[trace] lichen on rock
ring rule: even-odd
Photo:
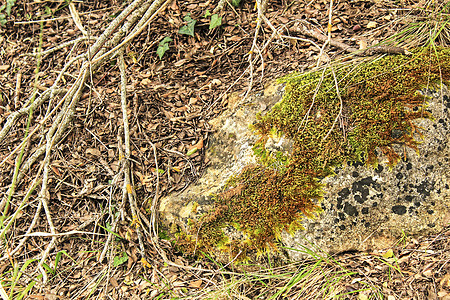
[[[371,62],[330,68],[305,74],[293,74],[282,78],[278,81],[285,84],[285,95],[268,113],[258,116],[251,128],[258,138],[253,147],[257,162],[246,166],[240,173],[232,176],[221,190],[211,196],[213,208],[199,219],[191,221],[191,235],[183,235],[183,239],[196,244],[195,248],[209,251],[218,249],[235,254],[255,250],[260,253],[271,248],[276,248],[276,242],[285,230],[292,234],[301,229],[304,218],[321,217],[324,179],[334,175],[336,168],[343,168],[347,162],[362,162],[369,168],[376,168],[381,158],[386,158],[388,167],[393,168],[406,153],[404,149],[409,148],[417,151],[422,133],[415,120],[433,117],[426,109],[426,97],[418,91],[428,87],[435,87],[450,81],[450,50],[440,48],[414,49],[411,56],[387,56]],[[346,214],[351,216],[359,213],[357,207],[346,201],[341,207]],[[241,239],[232,240],[226,233],[230,228],[241,233]],[[364,190],[354,196],[355,202],[368,196],[368,191]],[[400,215],[404,208],[400,205],[391,209]]]

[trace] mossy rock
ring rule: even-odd
[[[373,246],[374,242],[362,246],[362,237],[372,232],[384,222],[392,227],[398,222],[411,234],[423,233],[425,229],[437,230],[445,225],[448,209],[448,170],[443,153],[447,153],[448,96],[425,95],[418,91],[428,88],[442,91],[442,84],[448,83],[450,78],[450,49],[415,49],[410,56],[388,56],[357,65],[351,64],[305,74],[293,74],[282,78],[268,89],[263,97],[254,96],[249,105],[241,104],[216,121],[218,132],[214,137],[207,155],[213,164],[198,184],[182,194],[164,199],[161,210],[167,222],[178,224],[177,244],[186,251],[200,250],[208,252],[222,251],[232,256],[237,254],[260,253],[279,247],[281,240],[293,247],[304,245],[295,238],[302,234],[329,253]],[[439,171],[437,177],[427,183],[413,181],[429,176],[419,172],[425,166]],[[428,186],[422,194],[399,188],[401,184],[409,186]],[[430,200],[431,190],[436,190],[437,195],[425,209],[421,202]],[[356,241],[348,238],[355,227],[358,231]],[[401,197],[424,200],[403,203]],[[398,228],[386,235],[393,237],[402,231]],[[406,166],[412,166],[405,174],[396,172]],[[308,237],[311,226],[321,229]],[[438,124],[445,125],[445,129],[437,130]],[[332,244],[344,242],[344,247]],[[432,119],[440,116],[437,124]],[[336,236],[340,229],[342,238]],[[375,218],[384,214],[386,218]]]

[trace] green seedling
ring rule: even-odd
[[[189,36],[194,36],[194,28],[197,21],[193,19],[190,17],[190,13],[188,13],[184,18],[184,20],[187,24],[181,27],[179,31],[180,34],[191,35]]]
[[[123,252],[119,255],[114,257],[113,263],[113,267],[117,267],[128,261],[128,256],[126,252]]]
[[[242,0],[232,0],[231,3],[234,7],[238,7],[240,5],[241,1]]]
[[[6,17],[9,16],[10,16],[12,7],[13,7],[16,1],[17,0],[8,0],[5,2],[7,3],[0,6],[0,25],[4,26],[5,25],[7,21]],[[4,10],[7,16],[4,16],[6,15],[2,13]]]
[[[64,250],[62,250],[58,252],[55,258],[54,268],[53,266],[53,268],[48,265],[49,264],[43,263],[44,270],[45,268],[48,274],[56,275],[57,271],[58,264],[60,261],[63,254],[67,256],[69,258],[74,262],[77,262]]]
[[[162,57],[169,48],[169,43],[173,41],[170,37],[165,37],[159,44],[156,52],[161,60],[162,58]]]
[[[203,17],[206,18],[212,15],[210,11],[207,9]]]
[[[218,14],[215,14],[211,16],[211,19],[209,27],[210,30],[219,26],[222,24],[222,17],[219,17]]]

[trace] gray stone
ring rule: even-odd
[[[300,259],[304,256],[303,247],[320,249],[327,253],[333,253],[354,250],[364,251],[389,247],[404,235],[409,236],[425,235],[437,232],[450,224],[449,151],[449,93],[445,86],[442,94],[438,91],[426,91],[430,97],[427,109],[431,111],[436,120],[420,119],[415,123],[422,128],[423,142],[418,145],[420,155],[410,148],[404,148],[398,144],[396,153],[404,153],[402,161],[390,170],[387,165],[387,160],[382,160],[376,169],[371,169],[360,163],[352,163],[336,171],[336,176],[323,179],[324,189],[324,198],[321,204],[324,211],[315,220],[304,219],[303,223],[305,230],[298,231],[294,236],[284,233],[281,242],[284,246],[300,251],[287,250],[291,259]],[[176,224],[186,231],[188,218],[195,219],[210,209],[212,204],[211,195],[220,191],[230,176],[239,173],[243,167],[256,162],[252,149],[257,138],[249,129],[249,124],[253,124],[257,112],[265,113],[282,97],[283,85],[273,84],[263,94],[251,96],[247,103],[237,103],[213,122],[216,132],[210,141],[206,156],[210,161],[210,166],[200,180],[180,194],[171,195],[161,200],[160,211],[164,224]],[[292,147],[291,142],[283,137],[266,142],[266,149],[289,152]],[[225,230],[233,238],[243,238],[237,230]]]
[[[210,122],[216,131],[210,138],[206,156],[209,161],[209,165],[206,171],[196,184],[192,185],[180,194],[173,194],[161,199],[160,208],[161,218],[164,224],[169,225],[175,224],[186,230],[188,217],[195,219],[210,209],[212,204],[210,195],[219,192],[231,175],[239,173],[247,165],[256,163],[252,148],[257,138],[248,128],[256,119],[256,114],[268,112],[273,105],[281,100],[283,93],[283,86],[273,83],[263,93],[250,96],[245,103],[239,102],[239,97],[235,96],[228,99],[229,109]],[[191,211],[196,207],[195,212]],[[283,145],[288,144],[284,141]]]

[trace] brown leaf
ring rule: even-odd
[[[189,282],[189,287],[194,288],[200,288],[202,283],[202,280],[200,279],[195,281],[194,281],[190,283]]]
[[[110,282],[113,287],[117,287],[119,286],[118,282],[115,277],[111,277],[110,280]]]
[[[198,142],[194,145],[189,147],[189,150],[191,150],[195,148],[198,150],[201,150],[203,148],[204,144],[204,143],[203,139],[200,139],[199,142]]]
[[[450,288],[450,273],[445,275],[440,279],[440,286],[442,287],[446,286],[446,287]]]
[[[101,153],[98,149],[94,148],[89,148],[87,149],[86,150],[86,154],[90,154],[94,156],[101,156]]]

